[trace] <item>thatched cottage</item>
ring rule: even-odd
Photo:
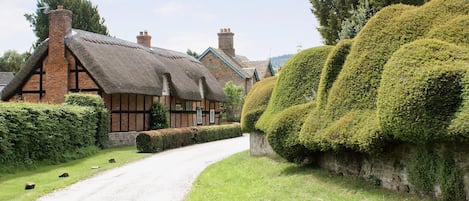
[[[254,84],[258,81],[274,75],[274,71],[270,60],[252,61],[245,56],[237,55],[234,48],[234,33],[228,28],[222,28],[218,34],[218,48],[210,47],[201,54],[198,59],[206,66],[219,82],[222,87],[229,81],[232,81],[235,85],[242,86],[244,89],[245,94],[247,94]]]
[[[60,104],[64,102],[64,96],[68,93],[89,93],[98,94],[103,98],[107,108],[111,111],[111,132],[148,130],[150,110],[153,103],[160,102],[167,106],[170,112],[170,127],[218,124],[220,113],[219,103],[227,98],[217,81],[201,63],[186,54],[151,46],[151,36],[146,32],[141,32],[137,37],[137,44],[112,37],[88,32],[71,28],[73,13],[58,6],[57,10],[51,11],[49,15],[49,38],[41,44],[14,78],[4,89],[0,98],[5,101],[14,101],[37,102]]]

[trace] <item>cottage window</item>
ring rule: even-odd
[[[192,111],[193,110],[193,106],[192,101],[186,101],[186,108],[185,106],[186,111]]]
[[[210,123],[213,124],[215,123],[215,110],[214,109],[210,109]]]
[[[182,111],[183,110],[182,105],[178,103],[178,104],[175,105],[175,110],[178,111]]]
[[[201,125],[203,124],[202,115],[202,109],[201,107],[197,107],[196,112],[197,110],[196,115],[196,117],[197,125]]]
[[[168,79],[167,75],[163,75],[162,80],[163,78],[163,86],[162,95],[165,96],[169,96],[170,94]]]

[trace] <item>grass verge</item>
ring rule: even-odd
[[[46,194],[58,189],[65,187],[78,181],[102,171],[123,165],[125,163],[146,157],[152,154],[137,153],[135,146],[128,147],[114,148],[103,150],[92,156],[81,159],[68,162],[62,164],[41,166],[28,171],[19,171],[12,174],[0,175],[0,201],[8,200],[23,201],[27,201],[34,200]],[[35,189],[31,190],[25,190],[24,186],[26,182],[34,182],[36,185]],[[65,172],[69,173],[69,177],[59,178],[58,176]],[[109,163],[108,160],[112,158],[116,159],[116,163]],[[99,169],[92,169],[93,166],[99,166]]]
[[[360,201],[418,201],[427,199],[415,195],[405,194],[401,194],[380,188],[367,183],[361,179],[353,177],[343,177],[332,175],[324,170],[316,168],[299,166],[294,164],[268,158],[264,157],[250,157],[248,152],[242,152],[213,165],[206,169],[195,181],[191,190],[184,200],[189,201],[227,201],[250,200],[275,201]]]

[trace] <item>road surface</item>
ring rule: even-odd
[[[37,200],[41,201],[133,201],[182,201],[185,195],[190,189],[193,182],[202,171],[208,166],[233,154],[249,149],[249,137],[245,134],[243,137],[201,144],[165,151],[135,162],[130,163],[120,167],[106,171],[85,180],[81,181],[61,190],[51,193]]]

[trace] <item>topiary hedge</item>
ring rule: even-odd
[[[460,83],[469,66],[469,50],[442,41],[431,39],[425,39],[416,41],[404,46],[398,51],[393,56],[386,65],[383,74],[382,82],[378,96],[378,115],[382,129],[385,133],[392,134],[395,139],[415,143],[427,143],[442,140],[450,140],[447,129],[454,115],[461,103],[461,92],[463,87]]]
[[[320,76],[323,66],[329,53],[332,49],[332,46],[324,46],[320,47],[312,48],[300,52],[288,60],[284,65],[281,73],[274,87],[270,101],[265,111],[256,124],[256,128],[265,132],[267,131],[271,124],[270,122],[274,119],[276,114],[287,108],[292,106],[309,102],[316,99]]]
[[[315,101],[307,103],[290,107],[284,110],[277,115],[276,115],[266,133],[268,141],[274,151],[279,155],[291,162],[296,162],[301,163],[307,156],[311,155],[311,151],[305,148],[299,141],[298,135],[305,119],[309,111],[313,110],[315,106]]]
[[[249,92],[245,99],[245,103],[243,106],[241,117],[241,127],[244,132],[250,132],[256,130],[255,125],[260,116],[262,115],[266,108],[271,96],[277,78],[276,76],[270,77],[257,82]]]
[[[153,153],[163,151],[169,149],[176,148],[189,145],[196,143],[201,143],[236,137],[238,137],[242,135],[241,129],[239,124],[231,124],[227,125],[205,126],[196,127],[174,128],[162,129],[150,131],[144,131],[138,134],[136,140],[136,145],[139,152],[149,153]]]
[[[89,106],[95,109],[98,121],[97,122],[97,128],[95,138],[95,144],[101,148],[108,148],[109,137],[108,135],[110,131],[110,113],[105,106],[103,100],[100,96],[91,94],[85,94],[73,93],[71,94],[67,94],[65,98],[65,104],[72,105],[85,106]]]
[[[58,105],[32,104],[22,103],[0,103],[0,164],[2,164],[1,171],[4,168],[20,167],[26,165],[33,165],[40,161],[46,161],[54,163],[61,162],[82,157],[96,152],[95,141],[98,120],[95,109],[91,107],[85,107]]]

